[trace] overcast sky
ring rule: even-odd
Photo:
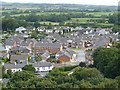
[[[117,6],[118,5],[118,1],[120,1],[120,0],[0,0],[0,1],[7,2],[14,2],[27,3],[63,3],[67,4],[65,3],[70,4],[86,4],[99,5],[116,5]]]

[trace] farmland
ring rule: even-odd
[[[109,23],[109,16],[112,15],[117,12],[117,7],[102,6],[96,6],[78,5],[56,4],[58,5],[50,4],[5,4],[4,6],[3,4],[3,9],[1,10],[0,11],[2,13],[2,17],[0,18],[13,18],[17,20],[22,20],[27,22],[30,23],[34,24],[34,22],[37,22],[42,25],[70,25],[72,22],[72,26],[80,25],[87,26],[87,25],[89,26],[102,27],[100,26],[107,27],[111,27],[114,25],[111,23]],[[92,9],[89,9],[90,8]]]

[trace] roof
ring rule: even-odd
[[[50,55],[50,53],[48,51],[46,51],[40,56],[45,57],[51,56]]]
[[[53,43],[43,42],[39,42],[35,44],[35,48],[60,48],[61,46],[61,44],[59,43]]]
[[[75,52],[72,50],[68,48],[65,50],[72,56]]]
[[[0,53],[0,57],[7,57],[8,54],[6,53]]]
[[[14,61],[13,60],[15,61],[16,60],[27,60],[27,54],[23,54],[19,55],[11,55],[10,60]]]
[[[43,62],[42,61],[40,62],[31,64],[35,67],[48,67],[52,66],[52,63],[50,62],[45,62],[47,61]]]
[[[57,53],[58,57],[57,58],[61,57],[62,56],[66,56],[70,58],[71,58],[71,56],[67,51],[63,50]]]
[[[29,53],[31,51],[25,47],[16,46],[18,47],[14,47],[9,50],[12,51],[20,51],[22,53]]]
[[[15,69],[19,68],[23,68],[26,64],[25,63],[23,64],[15,64],[17,65],[13,64],[4,64],[4,67],[7,69],[12,69],[17,68]]]

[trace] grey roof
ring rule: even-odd
[[[60,48],[61,46],[61,44],[59,43],[51,43],[43,42],[39,42],[35,44],[35,47],[38,48]]]
[[[7,84],[9,80],[10,79],[4,78],[2,80],[5,85],[7,85]]]
[[[29,53],[31,51],[25,47],[16,46],[18,47],[14,47],[9,50],[12,51],[20,51],[22,53]]]
[[[12,69],[17,68],[15,69],[19,68],[23,68],[26,64],[24,63],[22,64],[15,64],[17,65],[13,64],[4,64],[5,69]]]
[[[7,57],[7,53],[0,53],[0,57]]]
[[[5,45],[14,46],[12,45],[16,42],[12,41],[5,41]]]
[[[72,56],[75,52],[72,50],[68,48],[65,50]]]
[[[30,44],[28,42],[24,41],[22,42],[21,42],[20,46],[28,46]]]
[[[48,51],[46,51],[40,56],[45,57],[51,56],[50,55],[50,53]]]
[[[21,39],[17,36],[12,36],[10,37],[7,39],[6,39],[4,43],[6,44],[4,45],[10,45],[11,46],[16,42],[18,44],[23,40]]]
[[[47,61],[44,62],[40,61],[42,62],[33,63],[32,65],[35,67],[48,67],[52,66],[52,63],[50,62],[45,62]]]
[[[102,47],[106,45],[109,41],[107,38],[103,37],[99,37],[95,42],[95,47]]]
[[[59,55],[58,58],[62,56],[69,56],[67,57],[71,58],[71,55],[65,50],[61,50],[63,51],[59,51],[57,54]]]
[[[20,60],[27,60],[27,54],[22,54],[20,55],[11,55],[10,59],[11,61]]]

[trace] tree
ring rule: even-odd
[[[93,88],[93,85],[88,81],[83,79],[83,81],[82,79],[79,83],[79,87],[82,88]]]
[[[78,80],[82,80],[83,79],[87,80],[89,78],[103,78],[102,74],[95,68],[77,68],[72,75]]]
[[[31,34],[31,38],[33,38],[37,39],[38,37],[37,38],[38,34],[37,31],[33,31]]]
[[[35,72],[35,68],[30,64],[31,65],[25,65],[22,69],[22,70],[29,71],[34,73]]]
[[[100,88],[112,88],[117,89],[118,87],[117,81],[115,80],[105,78],[97,87]]]
[[[3,78],[10,78],[14,75],[13,74],[11,70],[7,70],[7,73],[3,73]]]
[[[114,78],[119,75],[120,75],[120,68],[119,70],[120,66],[120,62],[118,56],[119,58],[118,49],[116,48],[99,48],[95,50],[93,54],[94,65],[92,65],[102,72],[105,76],[109,77]]]
[[[40,55],[36,55],[35,58],[35,59],[37,62],[42,60],[42,57]]]
[[[118,76],[117,75],[116,80],[118,84],[118,88],[120,88],[120,76]]]
[[[86,63],[84,62],[80,62],[79,66],[81,67],[85,67],[86,65]]]
[[[35,22],[34,25],[35,28],[40,27],[40,23],[39,22]]]
[[[10,80],[8,82],[7,87],[10,88],[25,88],[30,86],[27,86],[27,83],[30,83],[28,81],[36,76],[34,74],[27,71],[20,71],[22,72],[18,72],[14,73]]]

